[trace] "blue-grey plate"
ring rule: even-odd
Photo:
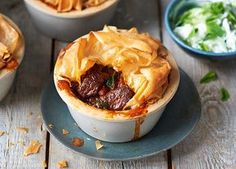
[[[115,143],[101,142],[105,147],[97,151],[95,145],[96,139],[88,135],[75,125],[75,122],[71,116],[65,103],[61,100],[54,86],[53,80],[51,80],[42,93],[41,104],[42,114],[45,125],[54,124],[53,128],[47,127],[49,131],[56,139],[67,147],[84,156],[96,159],[110,161],[138,159],[154,155],[160,152],[168,149],[179,143],[181,141],[191,132],[199,120],[201,112],[201,105],[198,93],[193,83],[186,73],[181,70],[181,80],[179,88],[176,94],[172,100],[168,105],[160,120],[151,132],[139,140],[125,143]],[[71,144],[71,140],[75,137],[84,138],[85,144],[81,147],[76,147]],[[66,136],[61,133],[63,128],[68,130],[70,133]]]

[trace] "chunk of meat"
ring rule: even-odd
[[[109,106],[109,109],[114,110],[122,110],[122,109],[131,98],[133,97],[134,93],[127,85],[123,85],[115,89],[108,92],[105,96],[101,97],[101,99],[107,102]]]
[[[83,98],[88,98],[92,96],[95,96],[99,91],[102,87],[105,80],[106,80],[107,76],[105,73],[101,72],[102,70],[100,66],[96,65],[94,67],[90,69],[82,79],[81,85],[77,88],[77,93]]]

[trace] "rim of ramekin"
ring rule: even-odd
[[[8,70],[1,73],[0,74],[0,80],[4,78],[4,77],[18,69],[20,65],[22,62],[24,56],[25,50],[25,42],[24,37],[20,29],[13,20],[12,20],[8,17],[5,15],[1,13],[0,12],[0,16],[1,16],[5,19],[6,19],[9,24],[15,29],[16,29],[16,30],[19,34],[21,42],[21,46],[19,48],[17,52],[18,57],[17,62],[18,60],[18,67],[17,65],[16,69]]]
[[[55,9],[53,9],[46,4],[42,2],[39,0],[25,0],[23,1],[32,7],[36,10],[48,15],[51,16],[58,18],[65,18],[70,19],[77,18],[83,18],[89,16],[94,15],[118,3],[120,1],[118,0],[109,0],[100,5],[95,7],[91,7],[81,11],[75,11],[58,13]]]

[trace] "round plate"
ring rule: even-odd
[[[186,73],[181,70],[181,80],[179,88],[175,96],[167,106],[167,107],[158,123],[150,133],[136,141],[124,143],[115,143],[101,142],[105,146],[101,149],[96,151],[95,143],[96,139],[83,132],[76,124],[71,116],[65,103],[61,99],[57,93],[52,79],[43,91],[41,101],[41,106],[43,119],[46,126],[50,124],[55,125],[51,128],[47,127],[49,131],[55,138],[67,147],[85,156],[96,159],[109,161],[118,160],[127,160],[143,158],[149,156],[154,155],[162,151],[169,149],[184,139],[193,129],[196,124],[199,120],[201,112],[201,105],[198,93],[193,83]],[[85,143],[82,147],[76,147],[71,144],[71,140],[75,137],[83,138]],[[70,133],[66,136],[62,134],[62,129],[67,129]]]

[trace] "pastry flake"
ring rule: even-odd
[[[38,140],[31,140],[29,146],[25,149],[24,154],[24,156],[27,156],[33,154],[37,154],[39,152],[42,145]]]
[[[57,163],[58,168],[62,169],[63,168],[68,168],[68,162],[66,160],[62,160]]]
[[[0,131],[0,137],[4,135],[5,133],[5,131]]]
[[[16,131],[23,133],[26,133],[24,134],[28,133],[29,129],[25,127],[18,127],[17,126]]]
[[[42,168],[46,168],[47,166],[47,164],[45,160],[42,160],[41,163]]]
[[[96,140],[95,143],[96,149],[99,150],[104,147],[104,145],[100,143],[102,142],[100,140]]]
[[[70,132],[66,129],[62,129],[63,136],[64,135],[68,135]]]

